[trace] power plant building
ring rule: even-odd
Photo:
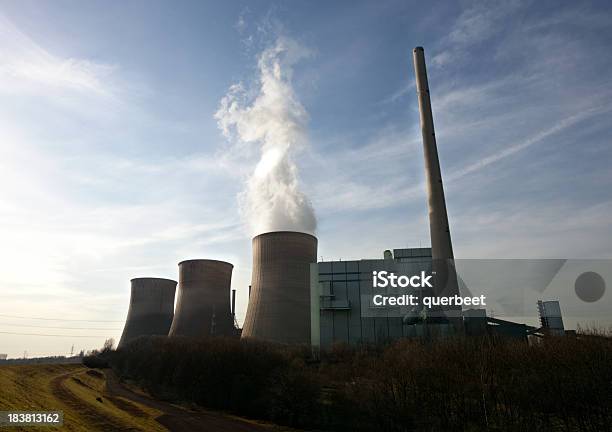
[[[231,280],[233,265],[227,262],[207,259],[183,260],[179,265],[179,277],[178,296],[175,315],[168,336],[177,336],[201,337],[206,336],[231,336],[236,335],[230,301]]]
[[[362,344],[375,345],[387,343],[402,338],[435,338],[456,335],[456,322],[441,323],[436,315],[417,307],[375,306],[372,301],[374,294],[384,292],[395,295],[407,291],[401,288],[397,289],[374,287],[373,272],[385,271],[399,275],[431,274],[435,270],[430,247],[385,251],[383,259],[370,259],[321,262],[311,265],[311,343],[314,350],[328,349],[335,344],[357,345]],[[486,309],[469,307],[461,311],[458,319],[462,334],[473,337],[487,336],[516,339],[527,342],[530,335],[541,337],[548,335],[564,335],[561,313],[558,301],[539,301],[538,305],[542,326],[539,328],[524,324],[487,316]],[[416,295],[432,295],[424,291]]]
[[[432,266],[431,248],[415,248],[411,249],[395,249],[392,254],[388,252],[384,253],[387,259],[366,259],[351,261],[341,261],[321,262],[312,266],[311,281],[313,315],[312,344],[326,349],[335,343],[358,344],[378,344],[405,337],[419,336],[419,329],[399,315],[391,313],[388,308],[378,310],[367,301],[372,298],[373,288],[372,271],[381,269],[398,274],[418,274],[423,271],[430,274]]]
[[[177,281],[160,278],[136,278],[131,280],[131,295],[128,313],[124,329],[118,347],[122,347],[128,342],[140,336],[159,335],[167,335],[173,320],[174,312],[174,303]]]
[[[540,301],[538,303],[538,309],[541,326],[544,332],[550,335],[557,336],[564,336],[565,330],[560,305],[558,301]]]

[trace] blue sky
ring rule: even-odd
[[[427,246],[429,239],[418,116],[411,60],[412,47],[425,46],[439,150],[455,252],[458,258],[612,258],[612,142],[612,54],[612,8],[605,2],[504,1],[500,2],[188,2],[0,1],[0,293],[0,315],[117,321],[99,325],[119,329],[105,332],[57,329],[56,334],[101,335],[97,338],[54,338],[0,334],[0,344],[10,355],[59,353],[100,346],[106,336],[119,337],[127,309],[130,278],[142,276],[178,277],[176,263],[189,258],[225,259],[235,264],[233,285],[238,291],[238,318],[244,317],[251,265],[250,234],[237,200],[258,160],[259,147],[252,143],[243,147],[225,139],[214,117],[230,87],[237,83],[256,90],[259,77],[258,57],[281,38],[295,42],[309,53],[292,66],[291,89],[307,114],[303,124],[307,141],[293,157],[299,171],[300,189],[310,199],[318,220],[319,255],[326,259],[380,257],[385,248]],[[31,326],[50,323],[0,316],[2,331],[51,333]]]

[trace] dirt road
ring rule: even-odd
[[[112,371],[106,371],[106,389],[108,397],[120,397],[149,407],[163,412],[163,414],[155,419],[170,431],[204,431],[227,432],[257,432],[270,431],[270,428],[240,419],[216,413],[198,410],[199,411],[190,411],[183,408],[136,393],[122,385]]]
[[[83,382],[74,377],[79,371],[72,371],[55,377],[51,381],[51,389],[53,396],[77,414],[85,424],[91,425],[92,430],[98,426],[115,431],[133,431],[139,429],[129,426],[127,426],[117,421],[111,416],[98,410],[95,405],[88,403],[85,399],[81,398],[71,391],[66,385],[66,380],[71,378],[77,382]]]
[[[221,413],[202,410],[191,410],[158,400],[132,390],[121,384],[113,372],[90,369],[78,364],[66,365],[54,364],[52,365],[25,365],[0,367],[0,407],[5,410],[20,411],[44,411],[59,410],[64,412],[64,422],[62,426],[45,428],[51,431],[88,432],[105,431],[136,431],[159,432],[167,431],[256,432],[277,432],[289,430],[273,425],[263,425]],[[11,429],[18,431],[40,430],[36,427],[20,426]]]

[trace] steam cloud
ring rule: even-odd
[[[311,203],[299,188],[298,170],[293,158],[296,152],[307,145],[306,128],[308,114],[297,98],[292,85],[293,66],[300,60],[310,55],[310,51],[291,38],[278,38],[275,44],[261,52],[258,59],[259,81],[254,91],[249,91],[241,84],[232,85],[227,94],[221,99],[219,108],[215,116],[219,127],[228,139],[234,139],[244,145],[258,144],[260,148],[260,158],[253,173],[248,178],[245,189],[240,197],[241,212],[251,229],[253,235],[271,231],[287,230],[314,233],[316,229],[316,219]]]

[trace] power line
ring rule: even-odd
[[[13,318],[24,319],[47,320],[50,321],[69,321],[92,322],[122,322],[124,321],[118,320],[96,320],[74,319],[68,319],[37,317],[19,316],[3,314],[0,314],[0,316]]]
[[[83,338],[103,338],[106,336],[102,335],[65,335],[49,334],[27,333],[20,333],[8,332],[0,331],[0,334],[17,335],[37,336],[52,337],[67,337],[74,338],[72,337]]]
[[[63,329],[74,330],[72,329],[81,330],[94,330],[107,331],[122,330],[119,328],[101,328],[79,327],[74,327],[52,326],[48,326],[30,325],[24,324],[4,323],[0,323],[0,325],[12,327],[27,327],[32,328],[55,329]]]

